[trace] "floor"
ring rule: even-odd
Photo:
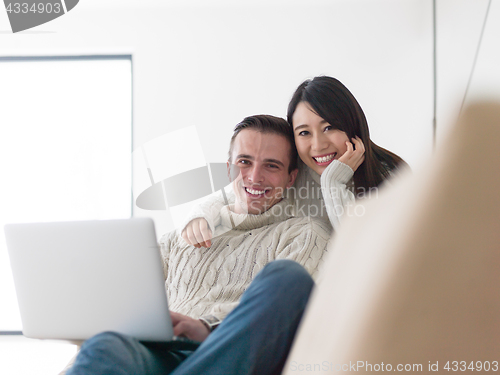
[[[0,336],[0,374],[5,375],[57,375],[66,365],[76,353],[76,346],[66,342],[43,340],[29,339],[22,336]]]

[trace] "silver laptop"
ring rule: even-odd
[[[152,219],[147,218],[120,220],[16,224],[4,225],[6,238],[23,327],[23,334],[28,337],[46,339],[83,340],[103,331],[114,331],[130,335],[143,341],[166,341],[173,338],[173,331],[167,302],[161,258]]]

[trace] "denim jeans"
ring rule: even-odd
[[[92,375],[187,374],[211,374],[215,375],[230,374],[280,374],[291,346],[314,283],[305,269],[297,263],[289,260],[278,260],[270,263],[259,273],[242,296],[239,304],[207,338],[195,351],[183,351],[173,350],[169,343],[146,343],[118,333],[106,332],[95,336],[85,342],[72,368],[68,371],[66,375]]]

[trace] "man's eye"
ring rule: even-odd
[[[238,163],[241,164],[249,164],[249,161],[245,160],[239,160]]]
[[[279,168],[277,165],[273,164],[269,164],[268,167],[273,168]]]

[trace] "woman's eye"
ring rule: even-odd
[[[325,127],[324,130],[325,131],[329,131],[334,129],[334,127],[330,125],[329,125]]]
[[[301,132],[297,134],[300,136],[304,136],[309,134],[309,132],[307,131],[301,131]]]

